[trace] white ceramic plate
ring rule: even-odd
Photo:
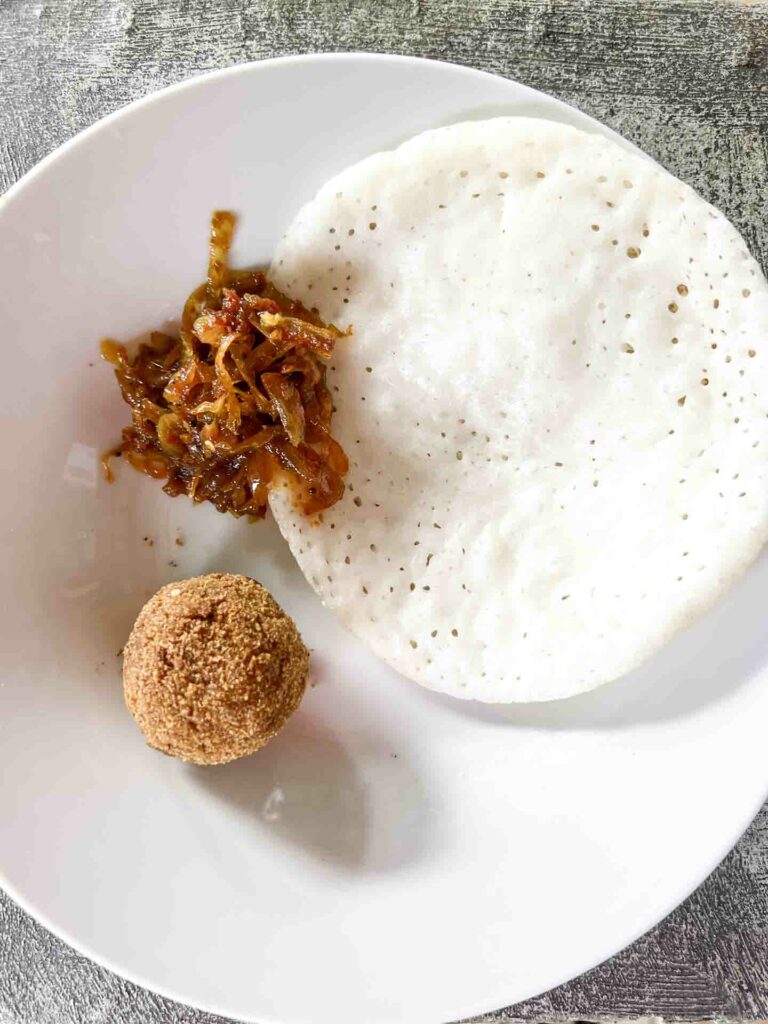
[[[765,722],[768,717],[768,633],[763,626],[768,567],[765,559],[715,613],[630,677],[566,703],[495,710],[444,699],[411,685],[371,656],[320,607],[272,525],[250,525],[163,495],[159,485],[124,468],[111,488],[103,482],[98,459],[126,419],[110,370],[98,360],[97,340],[107,334],[126,340],[176,317],[186,293],[203,276],[208,216],[215,206],[240,212],[235,261],[266,261],[281,228],[324,180],[347,164],[430,126],[481,116],[526,113],[608,131],[559,102],[508,81],[461,68],[412,59],[340,55],[287,59],[237,68],[173,88],[110,117],[45,161],[7,196],[0,210],[0,335],[3,344],[2,461],[2,647],[0,659],[0,879],[12,896],[70,944],[134,981],[205,1009],[263,1024],[435,1024],[515,1002],[564,981],[620,949],[667,913],[705,877],[742,832],[766,794]],[[314,654],[315,686],[280,738],[254,758],[211,770],[185,766],[146,749],[122,704],[119,651],[141,604],[162,582],[213,570],[249,573],[263,581],[296,619]]]

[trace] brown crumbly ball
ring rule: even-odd
[[[219,764],[255,752],[278,732],[302,700],[307,678],[309,655],[294,624],[268,592],[256,581],[239,575],[213,574],[165,585],[148,601],[139,615],[124,650],[123,678],[126,703],[149,745],[165,753],[198,764]]]

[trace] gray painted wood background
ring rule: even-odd
[[[556,95],[616,128],[726,212],[745,235],[754,253],[768,271],[768,3],[731,3],[719,0],[367,0],[0,0],[0,189],[5,189],[58,144],[124,103],[202,71],[279,54],[332,50],[388,51],[446,59],[505,75]],[[768,804],[736,849],[693,897],[653,932],[605,965],[547,995],[488,1016],[488,1021],[618,1018],[652,1015],[690,1020],[719,1017],[754,1021],[768,1016]],[[98,968],[52,937],[0,895],[0,1024],[214,1024],[218,1019],[160,999]]]

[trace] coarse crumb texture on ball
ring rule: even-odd
[[[263,586],[251,578],[228,574],[211,574],[165,585],[147,602],[138,617],[124,651],[123,674],[125,701],[149,745],[167,754],[198,764],[220,764],[257,751],[279,731],[302,700],[307,680],[309,654],[294,623]]]

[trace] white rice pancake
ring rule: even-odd
[[[754,559],[768,535],[768,490],[766,476],[768,286],[738,233],[722,215],[670,174],[602,137],[531,118],[505,118],[438,129],[355,165],[332,180],[301,210],[277,248],[271,273],[277,285],[341,326],[354,325],[354,337],[338,345],[329,377],[337,407],[333,430],[351,457],[347,494],[316,526],[294,511],[284,493],[274,496],[273,512],[305,575],[326,605],[382,658],[419,684],[460,697],[495,702],[548,700],[588,690],[628,672],[711,606]]]

